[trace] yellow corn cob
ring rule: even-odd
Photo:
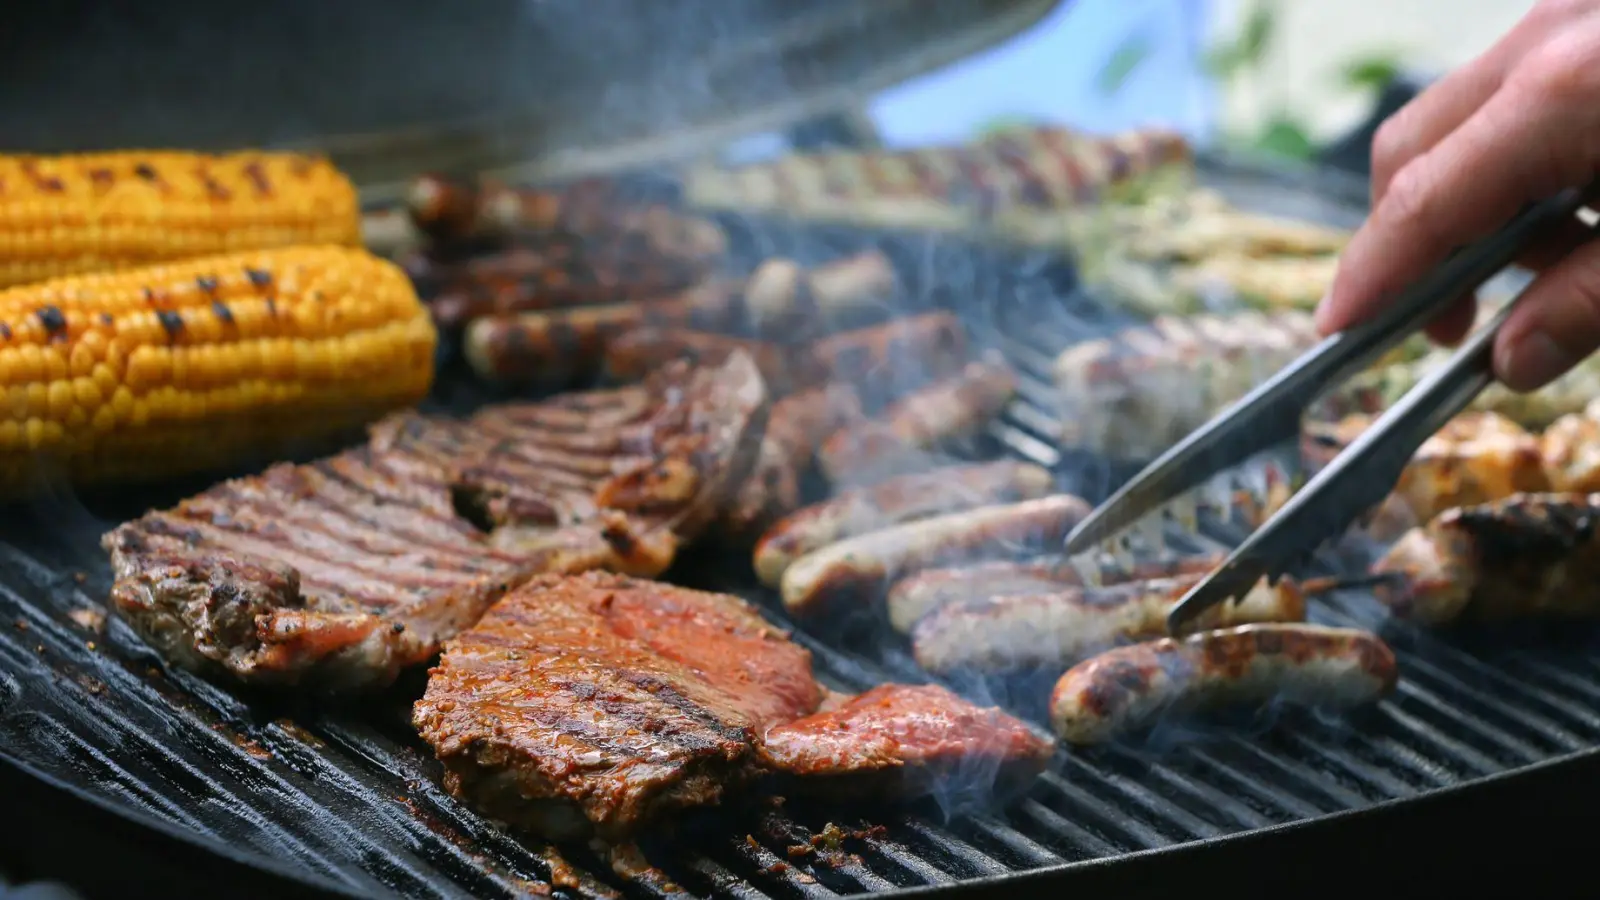
[[[300,244],[360,244],[360,213],[356,190],[347,178],[323,158],[292,154],[251,152],[221,155],[174,152],[120,152],[55,156],[0,156],[0,288],[88,271],[134,267],[175,259]]]
[[[431,384],[436,336],[428,314],[401,269],[360,249],[316,245],[215,256],[126,271],[77,276],[0,291],[0,494],[16,495],[42,478],[64,475],[77,485],[141,480],[214,469],[311,449],[387,411],[419,401]]]

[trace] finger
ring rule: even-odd
[[[1374,207],[1380,203],[1394,175],[1417,156],[1429,150],[1463,123],[1500,88],[1512,51],[1504,40],[1484,55],[1453,71],[1432,85],[1382,123],[1374,137],[1372,146],[1370,181],[1371,201]]]
[[[1510,218],[1524,203],[1589,180],[1593,142],[1572,137],[1592,133],[1597,107],[1592,90],[1558,82],[1591,76],[1569,70],[1582,61],[1563,50],[1554,63],[1542,62],[1532,73],[1512,77],[1484,106],[1446,139],[1408,164],[1395,176],[1385,197],[1345,249],[1330,295],[1317,310],[1317,326],[1329,333],[1365,319],[1386,302],[1386,297],[1425,273],[1455,247],[1481,237]]]
[[[1374,137],[1370,178],[1372,203],[1375,207],[1381,200],[1393,176],[1415,157],[1429,150],[1463,123],[1501,87],[1508,71],[1531,49],[1541,44],[1554,29],[1565,26],[1571,15],[1547,6],[1527,15],[1481,55],[1435,82],[1385,122]]]
[[[1478,301],[1475,295],[1469,295],[1457,301],[1445,311],[1431,321],[1424,329],[1429,338],[1443,346],[1454,346],[1459,343],[1471,329],[1477,314]]]
[[[1583,245],[1537,277],[1525,291],[1496,338],[1494,357],[1496,374],[1507,386],[1520,391],[1536,389],[1561,375],[1600,346],[1600,242]]]

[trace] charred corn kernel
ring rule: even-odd
[[[0,290],[0,495],[17,495],[41,480],[62,474],[78,485],[141,480],[216,469],[312,449],[389,411],[421,400],[431,383],[436,337],[430,318],[401,269],[362,250],[324,244],[214,256],[125,271],[95,273]]]
[[[358,194],[349,180],[325,159],[297,154],[252,152],[217,155],[180,152],[128,152],[50,156],[0,156],[0,288],[97,270],[122,269],[182,258],[295,245],[332,244],[361,245]]]

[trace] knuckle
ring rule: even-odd
[[[1388,218],[1403,228],[1416,231],[1421,236],[1432,237],[1433,229],[1429,220],[1429,214],[1433,201],[1431,188],[1433,180],[1422,163],[1424,158],[1418,157],[1400,168],[1391,179],[1382,202]]]
[[[1390,117],[1381,124],[1374,136],[1372,146],[1372,163],[1374,171],[1392,172],[1412,156],[1412,129],[1409,125],[1408,116],[1401,112]]]
[[[1514,83],[1526,89],[1536,100],[1549,101],[1568,107],[1585,107],[1600,99],[1600,68],[1594,65],[1596,42],[1585,35],[1565,34],[1545,43],[1526,57],[1513,76]]]

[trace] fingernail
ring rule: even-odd
[[[1545,332],[1534,330],[1497,349],[1495,364],[1497,374],[1507,386],[1517,390],[1530,390],[1541,386],[1559,376],[1579,362]]]

